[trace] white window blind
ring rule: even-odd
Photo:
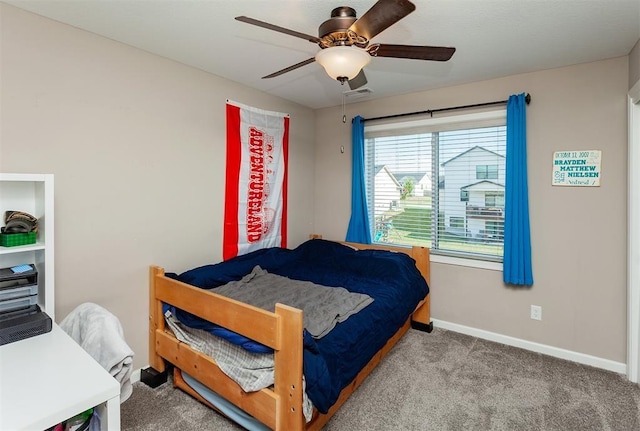
[[[503,255],[504,221],[504,200],[506,137],[505,112],[499,112],[456,116],[448,119],[428,120],[372,126],[365,125],[365,170],[368,206],[373,242],[403,245],[421,245],[430,247],[434,253],[448,254],[487,260],[501,260]]]

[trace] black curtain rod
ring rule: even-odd
[[[432,116],[434,113],[466,109],[486,107],[488,106],[505,105],[509,100],[501,100],[503,101],[498,101],[467,105],[429,110],[406,113],[383,116],[363,119],[364,122],[385,119],[394,118],[424,114],[428,114]],[[528,92],[525,97],[525,101],[527,105],[530,104],[531,98],[530,94]]]

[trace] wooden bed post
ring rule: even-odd
[[[425,247],[417,246],[413,246],[411,256],[416,261],[416,265],[418,269],[426,280],[429,285],[430,282],[430,252],[429,248]]]
[[[430,318],[430,305],[431,291],[413,314],[411,324],[412,328],[430,333],[433,329],[433,324]],[[417,267],[428,284],[430,289],[431,290],[430,281],[430,251],[427,247],[413,246],[412,249],[411,255],[416,262]]]
[[[164,331],[165,326],[164,321],[161,301],[156,299],[156,291],[155,287],[156,277],[164,275],[164,269],[156,266],[150,266],[149,281],[150,285],[149,292],[149,365],[156,371],[161,373],[165,371],[165,364],[163,358],[156,353],[156,330]]]
[[[275,380],[274,391],[278,397],[277,401],[276,422],[276,431],[302,431],[305,427],[304,415],[302,410],[303,396],[302,376],[303,372],[303,344],[301,335],[303,331],[303,314],[301,310],[282,304],[276,304],[275,313],[279,317],[278,324],[278,336],[277,347],[274,354],[275,370]]]

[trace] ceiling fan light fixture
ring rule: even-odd
[[[315,59],[325,70],[329,76],[342,82],[355,78],[363,67],[367,65],[371,58],[370,54],[363,49],[352,46],[337,46],[323,49],[315,55]]]

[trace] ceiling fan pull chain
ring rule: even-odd
[[[345,103],[345,94],[343,91],[342,96],[342,119],[343,123],[346,123]]]

